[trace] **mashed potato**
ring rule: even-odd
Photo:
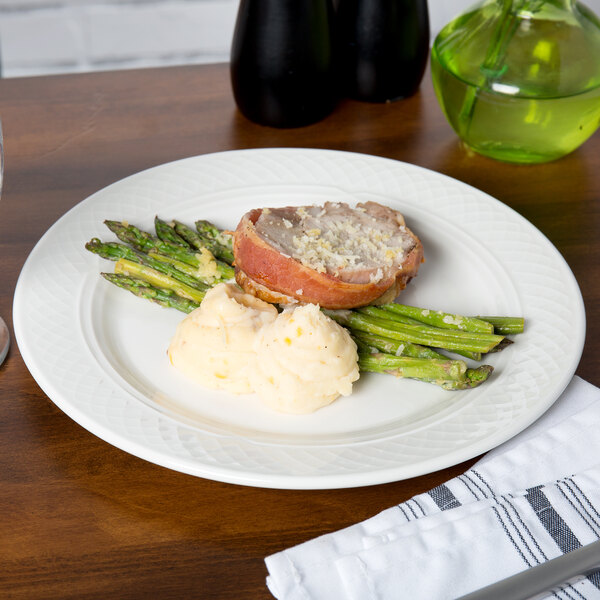
[[[199,308],[188,315],[179,325],[168,351],[171,363],[188,377],[210,388],[221,389],[240,394],[256,392],[267,405],[276,410],[289,413],[310,413],[342,396],[351,394],[353,382],[359,378],[357,348],[347,331],[321,312],[318,306],[310,304],[289,309],[278,315],[274,306],[243,292],[233,284],[221,283],[210,290]]]
[[[291,413],[305,413],[312,412],[332,402],[341,395],[346,396],[352,392],[352,384],[359,376],[356,345],[346,330],[322,313],[317,305],[307,304],[282,313],[272,322],[264,327],[258,336],[255,348],[258,357],[257,366],[251,377],[253,387],[265,403],[276,410]]]
[[[240,290],[235,285],[222,283],[208,291],[200,307],[191,312],[178,326],[168,350],[169,359],[173,365],[187,376],[205,386],[214,389],[223,389],[236,394],[244,394],[253,392],[249,379],[250,372],[254,370],[256,357],[253,347],[257,335],[263,326],[275,320],[277,311],[275,307]]]

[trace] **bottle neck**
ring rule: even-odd
[[[544,8],[545,5],[550,5],[560,10],[572,11],[577,0],[500,0],[500,4],[502,5],[503,11],[515,13],[535,13]]]

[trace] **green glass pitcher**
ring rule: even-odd
[[[594,133],[600,124],[600,21],[589,9],[575,0],[487,0],[476,5],[444,27],[434,41],[431,56],[432,77],[438,100],[450,124],[466,145],[477,153],[500,160],[518,163],[541,163],[559,158],[573,151]]]

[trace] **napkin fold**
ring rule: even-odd
[[[266,557],[268,589],[279,600],[386,600],[390,599],[431,600],[454,599],[580,547],[600,538],[600,389],[575,376],[559,399],[538,421],[514,438],[488,453],[464,474],[362,522]],[[542,597],[570,600],[600,599],[600,575],[595,575],[565,583]]]

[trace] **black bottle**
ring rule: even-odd
[[[423,76],[429,52],[429,21],[427,0],[339,0],[337,11],[337,44],[339,52],[341,86],[345,95],[356,99],[375,102],[383,102],[408,97],[417,91]]]
[[[333,54],[334,50],[333,11],[331,0],[241,0],[233,37],[230,66],[233,92],[238,107],[245,116],[254,122],[275,127],[297,127],[317,121],[326,116],[334,107],[336,94],[334,78]]]

